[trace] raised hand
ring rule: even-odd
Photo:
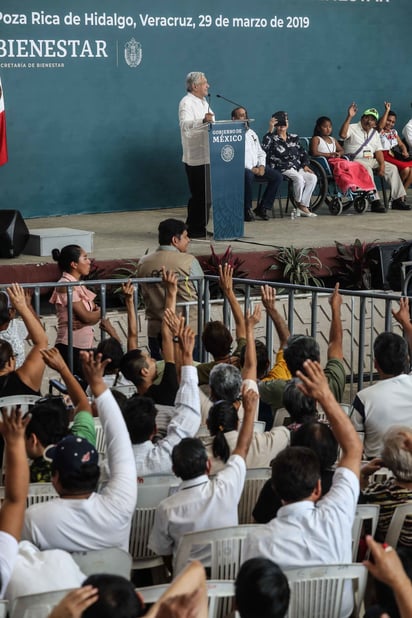
[[[58,349],[54,347],[55,348],[41,350],[41,355],[45,364],[52,369],[60,373],[65,368],[66,364]]]
[[[306,396],[311,397],[317,400],[328,394],[330,390],[327,379],[321,366],[318,361],[313,361],[308,359],[303,363],[304,373],[298,370],[296,373],[297,377],[302,381],[297,386]]]
[[[267,285],[261,286],[261,297],[262,303],[266,310],[271,310],[275,309],[276,293],[275,288],[266,284]]]
[[[219,268],[219,285],[224,295],[227,296],[233,291],[233,268],[230,264],[226,263],[222,266],[220,263]]]

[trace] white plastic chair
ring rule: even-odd
[[[363,526],[366,521],[370,521],[371,523],[370,532],[368,529],[368,534],[375,535],[376,530],[379,518],[380,506],[369,504],[367,505],[358,505],[356,509],[354,522],[352,528],[352,559],[354,563],[356,562],[359,548],[359,544],[362,532]],[[369,552],[367,552],[366,559],[369,555]]]
[[[173,475],[161,475],[154,477],[144,477],[139,482],[137,504],[132,520],[129,547],[129,551],[132,556],[133,562],[133,569],[141,569],[152,568],[163,565],[163,559],[148,549],[147,545],[150,533],[153,526],[155,511],[158,504],[172,492],[172,488],[177,486],[179,483],[178,479]]]
[[[45,502],[59,497],[52,484],[53,483],[30,483],[29,486],[27,498],[27,506],[34,504]],[[4,486],[0,486],[0,506],[3,502],[5,497],[5,490]]]
[[[38,618],[47,618],[52,610],[71,589],[62,590],[38,594],[28,595],[19,597],[11,604],[10,618]]]
[[[192,532],[184,534],[180,540],[176,553],[175,560],[175,575],[182,571],[191,558],[191,552],[194,546],[199,547],[210,548],[210,578],[215,579],[224,580],[235,579],[241,563],[242,563],[242,555],[243,543],[248,534],[261,527],[259,524],[244,524],[242,525]]]
[[[234,581],[208,580],[207,583],[208,605],[208,618],[217,618],[220,616],[219,605],[219,599],[230,599],[234,598]],[[168,588],[168,584],[157,585],[140,588],[138,589],[143,598],[146,604],[151,604],[157,602],[161,596]]]
[[[385,541],[388,545],[395,547],[398,545],[400,535],[405,524],[405,520],[408,516],[412,518],[412,502],[407,502],[409,503],[401,504],[395,508],[391,521],[388,528],[386,536]]]
[[[0,618],[6,618],[8,614],[8,601],[4,600],[0,600]]]
[[[27,411],[29,406],[35,404],[42,396],[30,395],[15,395],[13,396],[0,397],[0,407],[7,407],[19,405],[22,407],[22,411],[25,412]]]
[[[27,499],[27,507],[31,506],[32,504],[36,504],[46,502],[55,499],[59,497],[52,483],[44,483],[40,482],[38,483],[33,483],[29,484]]]
[[[247,469],[245,482],[244,486],[238,507],[238,514],[239,524],[245,524],[252,523],[252,512],[264,483],[271,477],[271,468],[252,468],[254,469]]]
[[[365,592],[367,579],[367,569],[361,564],[344,564],[342,565],[323,565],[302,567],[294,569],[284,569],[291,591],[289,608],[285,618],[312,618],[316,617],[333,618],[340,618],[343,592],[344,592],[345,582],[349,580],[353,582],[354,599],[354,616],[358,617]]]
[[[106,451],[106,440],[103,428],[101,424],[101,422],[99,418],[94,418],[94,422],[96,434],[96,449],[99,454],[104,455],[105,455]]]
[[[291,421],[290,413],[284,408],[283,407],[278,409],[277,409],[274,416],[273,427],[283,426],[287,426]]]
[[[97,550],[93,550],[81,552],[72,552],[71,556],[78,565],[81,571],[88,576],[97,573],[106,573],[119,575],[129,579],[132,565],[132,558],[129,553],[116,547]]]

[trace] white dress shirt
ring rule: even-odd
[[[129,436],[122,414],[110,390],[106,389],[95,401],[106,439],[107,449],[107,458],[110,474],[108,481],[100,493],[94,492],[86,499],[57,498],[48,502],[31,505],[26,511],[22,539],[29,540],[42,550],[51,549],[63,549],[69,552],[95,550],[111,547],[118,547],[128,552],[131,520],[135,510],[137,496],[137,486],[134,459]]]
[[[352,563],[352,529],[359,492],[359,480],[352,471],[344,467],[339,467],[334,474],[332,486],[329,492],[315,503],[311,501],[304,500],[288,504],[280,508],[276,517],[267,524],[249,534],[244,543],[244,560],[256,557],[265,557],[274,561],[282,568],[293,568],[307,565]],[[341,614],[341,618],[347,618],[352,612],[352,594],[351,585],[345,589]]]
[[[171,454],[174,447],[184,438],[194,436],[199,429],[200,421],[200,404],[197,373],[195,366],[183,366],[181,372],[181,383],[175,399],[174,415],[168,426],[166,437],[154,444],[149,440],[142,443],[133,445],[133,449],[136,465],[137,477],[158,474],[172,474],[172,467]]]
[[[205,475],[188,480],[182,482],[176,493],[162,501],[156,509],[155,518],[148,545],[156,554],[164,556],[173,554],[175,559],[175,553],[180,539],[185,533],[215,528],[238,525],[238,519],[237,507],[243,489],[246,472],[245,460],[240,455],[231,455],[224,469],[211,480]],[[191,553],[191,559],[199,559],[207,566],[210,556],[210,549],[202,547]]]
[[[262,148],[260,144],[259,139],[257,135],[253,130],[249,128],[245,133],[245,169],[252,169],[253,167],[266,166],[266,153]]]
[[[205,98],[200,98],[189,92],[180,102],[179,107],[179,121],[183,153],[182,161],[188,165],[195,166],[207,164],[210,162],[209,147],[208,124],[203,123],[203,119],[207,113],[213,114],[208,102]]]

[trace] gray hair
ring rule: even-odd
[[[209,377],[209,383],[212,393],[212,398],[215,400],[223,400],[232,403],[239,399],[241,394],[242,382],[241,374],[238,368],[232,365],[224,363],[219,363],[212,368]]]
[[[196,72],[191,72],[187,74],[186,79],[186,89],[189,93],[193,90],[193,86],[200,82],[202,79],[206,79],[204,73],[195,71]]]
[[[383,443],[382,458],[384,465],[391,470],[395,477],[401,481],[412,482],[412,452],[406,440],[411,435],[410,441],[412,445],[412,428],[403,426],[396,426],[389,429],[383,436]]]

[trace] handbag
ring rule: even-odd
[[[411,156],[405,157],[402,153],[401,146],[397,145],[392,148],[390,152],[391,152],[394,158],[400,161],[408,162],[412,161],[412,157]]]

